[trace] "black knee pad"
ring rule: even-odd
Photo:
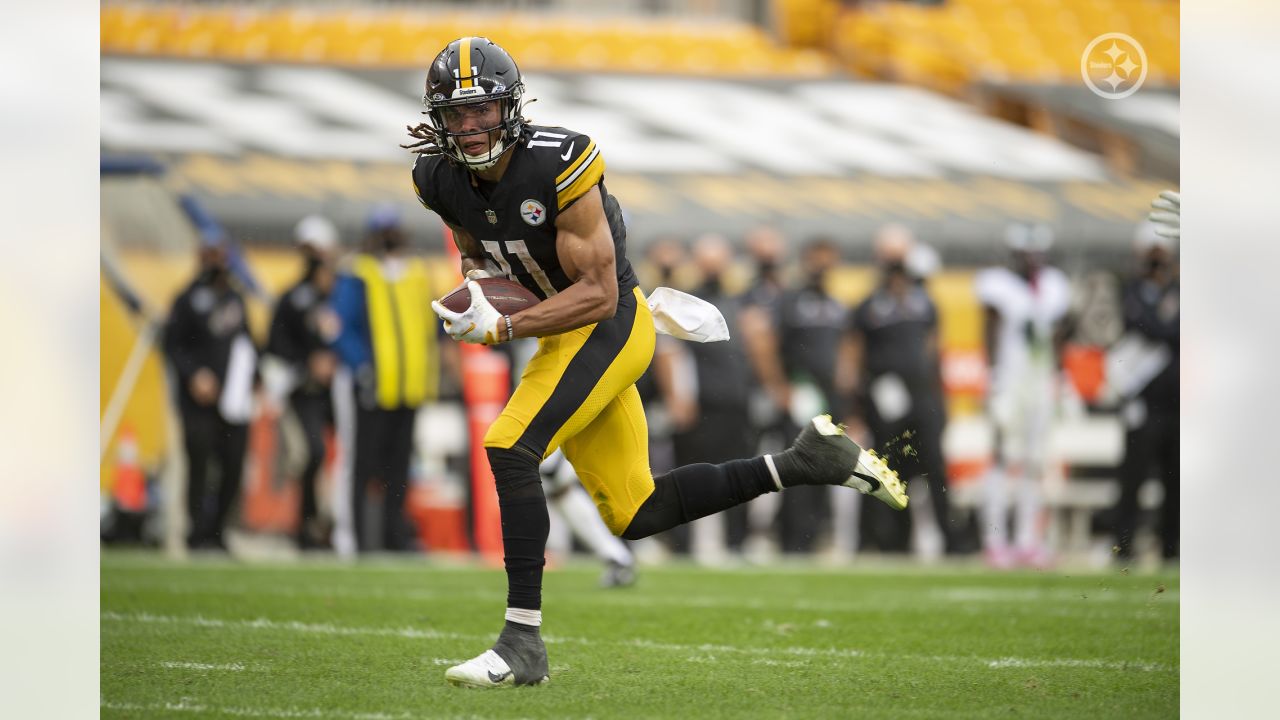
[[[539,498],[543,498],[541,477],[539,471],[540,459],[530,452],[516,446],[511,448],[485,448],[494,479],[500,503],[512,500]]]

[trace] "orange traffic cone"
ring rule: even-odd
[[[125,512],[140,513],[146,509],[146,485],[145,476],[140,464],[140,456],[136,435],[131,426],[126,425],[121,428],[117,441],[116,463],[114,477],[113,496],[118,507]]]

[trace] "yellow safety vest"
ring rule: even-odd
[[[425,265],[420,259],[407,259],[404,271],[395,281],[387,281],[378,258],[362,254],[355,258],[353,272],[364,282],[370,335],[376,376],[377,403],[382,408],[415,407],[436,396],[438,377],[435,326],[436,318],[429,305],[433,298]]]

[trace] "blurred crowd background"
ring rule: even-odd
[[[805,555],[842,563],[862,554],[981,558],[996,568],[1177,558],[1178,316],[1176,245],[1143,224],[1152,197],[1178,185],[1178,3],[1161,0],[866,2],[810,0],[591,3],[538,2],[103,3],[102,8],[101,517],[104,542],[165,545],[171,552],[300,548],[349,556],[363,551],[494,552],[497,505],[472,443],[516,379],[527,345],[480,352],[442,339],[424,302],[394,321],[377,319],[371,298],[385,282],[406,298],[440,297],[459,283],[444,227],[414,199],[403,127],[418,122],[425,66],[450,39],[483,34],[510,50],[526,74],[532,120],[589,133],[605,154],[610,187],[627,213],[629,252],[647,290],[666,285],[712,300],[729,319],[733,340],[717,345],[661,343],[642,388],[650,420],[652,470],[782,449],[807,417],[829,411],[912,480],[908,513],[881,512],[851,492],[785,492],[632,549],[644,560],[686,555],[709,564]],[[1126,33],[1143,46],[1141,90],[1118,101],[1101,98],[1082,81],[1082,53],[1103,33]],[[393,365],[405,379],[395,397],[377,375]],[[558,525],[552,552],[570,554],[578,541]]]

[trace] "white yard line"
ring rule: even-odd
[[[1051,658],[984,658],[969,656],[920,655],[873,653],[847,648],[777,647],[749,647],[714,644],[688,644],[656,642],[640,638],[624,640],[596,640],[551,635],[543,638],[550,644],[600,645],[712,656],[716,653],[756,656],[802,658],[812,657],[854,659],[874,658],[961,664],[976,664],[992,669],[1015,667],[1072,667],[1122,671],[1131,670],[1146,672],[1177,672],[1177,666],[1141,661],[1120,661],[1097,659]],[[414,639],[475,641],[485,643],[493,640],[491,635],[472,635],[417,628],[388,628],[343,626],[259,618],[251,620],[228,620],[198,616],[171,616],[146,613],[121,613],[110,611],[101,614],[101,620],[131,624],[169,624],[208,628],[266,630],[340,636],[375,636]]]
[[[307,623],[299,621],[279,621],[262,618],[250,620],[228,620],[199,616],[170,616],[147,613],[119,613],[108,611],[101,614],[103,620],[152,624],[174,624],[210,628],[227,628],[265,630],[273,630],[325,635],[398,637],[411,639],[464,640],[479,639],[483,636],[452,633],[422,628],[377,628],[338,626],[326,623]]]
[[[171,661],[166,661],[158,663],[162,667],[172,669],[181,669],[203,671],[227,671],[238,672],[246,670],[246,666],[240,663],[218,664],[214,664],[193,662]]]
[[[243,717],[260,717],[294,719],[336,720],[410,720],[417,717],[406,712],[393,713],[381,712],[346,712],[318,708],[229,706],[204,703],[188,698],[160,703],[133,703],[102,700],[99,708],[133,712],[151,712],[167,716],[175,713],[216,714]]]
[[[992,669],[1011,668],[1061,667],[1072,668],[1117,669],[1133,669],[1148,672],[1155,672],[1167,670],[1169,666],[1153,663],[1140,662],[1126,663],[1117,663],[1113,661],[1104,661],[1093,659],[1071,659],[1067,658],[1049,659],[1031,659],[1010,657],[987,661],[987,666]]]
[[[1044,602],[1121,603],[1136,604],[1165,603],[1176,604],[1179,600],[1179,590],[1141,591],[1132,589],[1116,590],[1105,588],[1094,588],[1081,590],[1060,588],[1048,589],[1020,588],[954,587],[928,591],[926,595],[940,600],[965,603],[972,602],[1002,603],[1025,602]]]

